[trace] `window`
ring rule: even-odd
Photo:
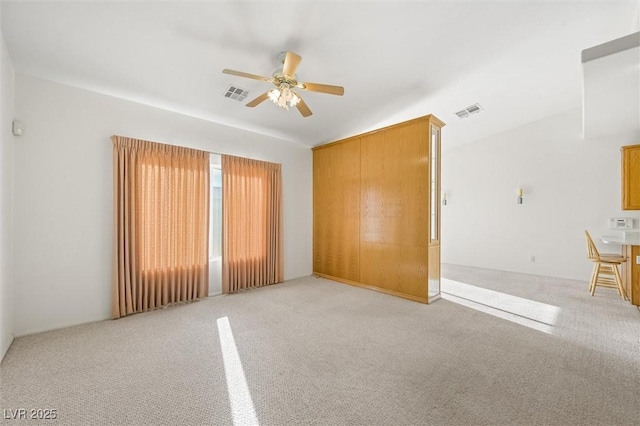
[[[210,167],[210,215],[209,255],[210,261],[220,261],[222,254],[222,172],[219,164],[211,164]]]

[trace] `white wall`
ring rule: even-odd
[[[283,170],[285,280],[312,273],[312,153],[308,147],[220,125],[92,92],[17,74],[16,79],[16,111],[25,125],[25,134],[15,148],[15,314],[15,334],[19,335],[107,318],[110,314],[111,243],[112,223],[112,145],[109,136],[116,134],[205,150],[281,163]]]
[[[584,229],[589,230],[594,237],[617,232],[608,229],[608,219],[612,217],[634,217],[637,232],[640,212],[621,210],[621,168],[620,146],[640,143],[638,132],[619,134],[613,128],[609,136],[596,139],[581,139],[582,127],[581,109],[576,109],[541,121],[532,123],[443,153],[442,188],[448,195],[448,205],[442,208],[442,262],[589,281],[591,265],[586,256]],[[522,186],[525,192],[523,205],[516,204],[516,192]],[[598,242],[599,249],[613,252],[620,251],[620,246],[606,246]],[[446,147],[446,126],[443,132],[443,143]],[[534,254],[536,262],[529,260]]]
[[[0,361],[3,357],[13,340],[13,234],[13,160],[14,138],[12,134],[12,121],[14,117],[14,69],[0,29]]]
[[[589,137],[598,137],[610,134],[611,129],[618,129],[622,131],[631,132],[639,127],[640,121],[640,47],[635,47],[589,61],[583,63],[583,134]],[[637,33],[634,38],[637,42],[640,37]]]

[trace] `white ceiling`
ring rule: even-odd
[[[578,2],[298,2],[161,2],[157,1],[107,2],[19,2],[2,2],[2,28],[16,71],[148,104],[240,128],[274,136],[312,146],[415,117],[432,113],[448,124],[443,135],[444,146],[453,147],[581,105],[581,50],[638,31],[638,1]],[[294,109],[285,112],[268,101],[252,109],[243,104],[272,87],[267,83],[221,74],[223,67],[268,76],[278,67],[278,52],[292,50],[303,57],[297,73],[300,80],[345,86],[344,97],[307,92],[301,93],[315,115],[305,119]],[[241,103],[222,97],[230,83],[251,91],[248,99]],[[453,113],[479,101],[484,109],[480,114],[460,120]]]

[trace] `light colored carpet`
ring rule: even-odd
[[[581,346],[617,356],[640,365],[640,310],[627,301],[623,301],[615,289],[597,287],[594,297],[588,291],[589,282],[554,278],[454,265],[442,264],[443,291],[455,296],[469,297],[461,293],[465,289],[455,288],[446,281],[452,280],[473,285],[481,291],[490,291],[535,303],[531,306],[525,306],[511,311],[516,313],[525,312],[527,307],[536,311],[526,315],[544,321],[550,317],[549,313],[541,315],[539,311],[549,307],[557,308],[556,316],[551,327],[541,327],[547,332]],[[488,301],[482,300],[483,304],[499,308],[505,306],[497,296]],[[452,296],[451,301],[458,300]],[[640,392],[638,399],[640,405]]]
[[[258,423],[262,425],[533,425],[638,425],[640,417],[640,316],[637,310],[604,290],[592,299],[584,282],[544,279],[514,274],[492,276],[488,271],[446,266],[444,275],[456,281],[558,307],[558,333],[548,334],[445,299],[426,305],[317,278],[301,278],[270,287],[110,321],[106,321],[20,338],[14,342],[0,368],[0,409],[57,409],[57,420],[39,423],[90,425],[222,425]],[[8,424],[21,424],[21,420],[2,420]]]

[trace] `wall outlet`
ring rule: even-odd
[[[530,261],[533,262],[537,261],[536,260],[536,259],[535,255],[531,255],[530,257]]]

